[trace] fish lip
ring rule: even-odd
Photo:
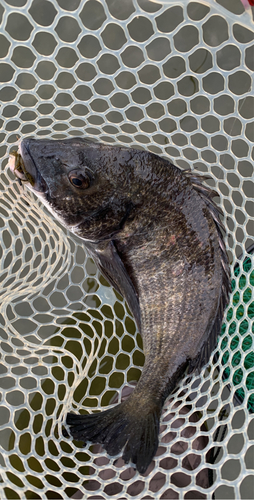
[[[31,154],[29,145],[30,141],[29,139],[23,139],[19,145],[19,152],[23,160],[26,170],[32,177],[34,181],[33,185],[29,184],[29,188],[34,191],[38,193],[44,193],[46,194],[48,190],[46,182],[37,168],[35,164]]]

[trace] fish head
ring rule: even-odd
[[[64,226],[85,239],[95,241],[109,238],[117,231],[130,208],[132,184],[131,179],[131,166],[127,168],[131,154],[127,148],[116,148],[99,143],[95,143],[85,139],[75,138],[59,140],[24,138],[20,144],[18,153],[14,153],[9,163],[10,168],[21,181],[27,181],[28,186],[43,202],[54,216],[58,218]]]

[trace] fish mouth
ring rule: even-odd
[[[9,166],[11,170],[18,179],[21,185],[23,181],[29,183],[29,188],[34,191],[38,193],[45,193],[47,190],[47,186],[45,181],[40,173],[37,168],[31,155],[29,145],[29,139],[23,139],[19,145],[18,151],[10,153]]]

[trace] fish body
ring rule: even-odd
[[[27,181],[30,174],[29,187],[40,197],[51,212],[69,229],[84,240],[85,245],[104,276],[127,301],[132,311],[143,338],[145,362],[139,382],[127,400],[104,412],[87,415],[67,414],[67,421],[71,435],[77,440],[101,443],[110,455],[118,454],[123,448],[123,459],[127,462],[131,461],[140,473],[144,473],[157,450],[160,418],[164,402],[186,372],[191,373],[199,370],[209,360],[210,354],[215,347],[230,289],[229,269],[227,256],[222,237],[219,211],[212,199],[217,193],[204,186],[201,177],[192,173],[182,171],[167,160],[149,152],[91,142],[85,139],[47,140],[28,139],[21,141],[20,152],[24,169],[19,168],[16,174],[21,180]],[[14,165],[10,162],[11,169],[15,170]]]

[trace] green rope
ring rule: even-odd
[[[227,313],[227,323],[229,323],[228,334],[224,336],[227,324],[223,324],[221,335],[222,339],[220,348],[224,351],[222,359],[222,365],[227,365],[230,354],[234,353],[232,357],[231,366],[226,366],[223,373],[223,379],[228,379],[233,369],[233,382],[234,386],[243,385],[236,389],[236,395],[242,402],[248,397],[247,402],[247,406],[250,412],[254,413],[254,349],[250,350],[253,344],[253,335],[248,333],[249,323],[252,323],[252,333],[254,333],[254,324],[252,320],[254,316],[254,296],[253,292],[254,280],[254,270],[252,266],[251,258],[247,257],[242,264],[235,267],[234,272],[235,279],[232,280],[233,301],[233,305],[236,310],[236,319],[239,321],[237,330],[236,322],[233,318],[234,308],[230,307]],[[243,368],[237,368],[242,359],[244,355],[244,360],[243,364],[245,369],[249,372],[247,376],[245,385],[242,384],[243,374]],[[241,321],[246,309],[248,320],[245,318]],[[244,289],[243,294],[239,292]],[[241,294],[243,298],[241,301]],[[248,395],[251,391],[253,393]]]

